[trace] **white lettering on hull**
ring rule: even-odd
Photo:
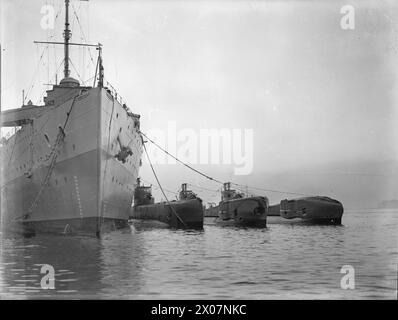
[[[79,209],[80,218],[83,218],[83,213],[82,208],[80,195],[78,181],[78,177],[76,176],[74,176],[75,189],[76,193],[77,201]]]

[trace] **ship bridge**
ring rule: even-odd
[[[14,127],[21,126],[28,123],[38,116],[45,110],[46,106],[26,105],[21,107],[23,108],[12,109],[1,112],[1,127]]]
[[[47,96],[43,98],[45,105],[34,105],[30,103],[19,108],[12,109],[6,110],[1,112],[1,120],[0,127],[15,127],[24,125],[29,123],[39,116],[43,112],[50,106],[59,105],[73,97],[76,93],[77,90],[88,89],[92,87],[81,87],[79,81],[71,77],[67,77],[60,81],[59,85],[54,85],[52,89],[47,91]]]

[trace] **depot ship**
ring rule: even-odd
[[[70,42],[71,34],[69,27],[69,0],[65,0],[65,26],[63,42],[46,42],[53,44],[61,44],[64,48],[64,78],[47,92],[43,105],[25,104],[18,108],[1,112],[1,127],[19,127],[18,131],[1,143],[1,199],[2,215],[1,226],[3,231],[21,231],[26,234],[35,234],[39,232],[83,234],[99,235],[104,232],[127,226],[130,209],[141,162],[143,140],[140,133],[140,116],[131,112],[127,105],[123,103],[113,88],[104,85],[104,69],[102,61],[102,44],[94,45]],[[75,45],[95,46],[98,51],[98,57],[93,86],[84,86],[70,76],[69,61],[69,48]]]

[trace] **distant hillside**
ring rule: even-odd
[[[386,200],[379,203],[378,208],[383,209],[398,209],[398,200],[394,200],[396,199],[392,200]]]
[[[345,163],[332,163],[321,166],[315,166],[311,168],[303,168],[293,169],[288,171],[275,173],[264,172],[253,175],[249,184],[266,188],[278,190],[283,190],[313,195],[325,195],[341,201],[345,209],[356,209],[377,208],[379,204],[391,206],[398,207],[396,200],[389,200],[384,204],[386,199],[397,199],[398,181],[398,171],[396,162],[364,162]],[[299,195],[281,194],[274,192],[263,192],[269,197],[270,203],[279,203],[281,199],[299,197]]]
[[[266,163],[259,164],[252,174],[248,176],[234,176],[233,167],[225,165],[193,165],[194,168],[206,173],[210,176],[223,181],[230,181],[250,186],[262,188],[266,190],[248,190],[254,194],[267,196],[270,204],[279,204],[280,200],[300,197],[300,194],[292,194],[286,192],[299,193],[310,195],[323,195],[339,200],[343,205],[345,210],[352,209],[374,209],[385,200],[398,199],[398,166],[397,161],[354,161],[350,162],[330,163],[308,167],[296,167],[292,164],[292,168],[277,171],[271,170]],[[159,165],[157,168],[158,174],[164,187],[172,191],[177,190],[181,183],[188,182],[197,187],[192,187],[205,201],[218,203],[220,199],[220,185],[209,181],[196,173],[180,165]],[[150,167],[146,165],[139,171],[143,179],[154,182]],[[156,197],[161,198],[161,192],[154,190]]]

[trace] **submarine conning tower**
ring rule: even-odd
[[[181,186],[181,191],[179,193],[179,200],[183,200],[196,199],[197,197],[197,196],[192,190],[188,190],[187,187],[187,183],[183,183]]]
[[[238,198],[242,198],[242,195],[235,190],[233,189],[231,189],[231,183],[229,182],[227,182],[223,184],[222,196],[221,200],[223,201],[230,200]]]
[[[141,185],[140,180],[138,177],[137,182],[137,186],[134,193],[134,206],[136,206],[154,204],[154,199],[152,195],[152,188],[151,186],[147,186]]]

